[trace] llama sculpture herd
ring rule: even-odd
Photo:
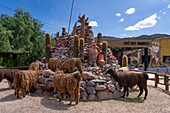
[[[63,63],[57,58],[50,58],[48,64],[48,68],[54,71],[55,71],[52,81],[54,87],[57,91],[59,97],[59,101],[61,101],[61,93],[64,93],[68,91],[71,97],[70,103],[71,105],[73,100],[76,96],[77,100],[76,104],[78,104],[80,97],[80,87],[81,75],[83,71],[82,66],[82,62],[80,58],[71,58],[67,60]],[[31,88],[35,85],[39,77],[43,72],[45,70],[39,70],[39,65],[35,62],[29,66],[29,70],[8,69],[0,69],[0,81],[5,78],[8,80],[10,86],[13,86],[14,90],[14,95],[17,95],[17,98],[19,98],[19,91],[21,91],[24,98],[25,96],[25,92],[29,92]],[[111,78],[118,82],[120,86],[124,88],[124,92],[123,97],[128,96],[129,94],[129,87],[131,88],[138,84],[140,91],[140,92],[138,96],[139,97],[143,94],[143,89],[145,90],[145,94],[144,99],[146,99],[148,93],[147,84],[148,77],[147,73],[138,73],[126,72],[122,74],[118,73],[113,69],[109,69],[106,73],[111,75]],[[72,71],[76,66],[79,72],[76,72],[71,73]]]

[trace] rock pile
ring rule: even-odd
[[[43,92],[46,91],[50,92],[54,91],[54,88],[52,84],[52,80],[54,73],[54,72],[48,69],[49,70],[44,70],[41,77],[40,75],[39,78],[35,86],[36,89],[38,90],[42,90]]]
[[[61,37],[57,38],[56,43],[51,50],[51,58],[55,58],[56,57],[58,58],[63,62],[68,59],[72,57],[73,55],[73,36],[59,36]]]
[[[82,80],[80,85],[81,89],[80,98],[83,100],[91,100],[89,101],[96,100],[103,100],[108,99],[119,98],[121,95],[120,89],[119,88],[117,82],[114,81],[110,79],[97,79],[98,76],[93,74],[90,72],[83,72],[82,75]]]
[[[104,100],[108,99],[119,98],[123,94],[120,90],[118,83],[108,77],[108,79],[98,79],[98,75],[94,75],[94,74],[90,72],[84,71],[82,74],[82,81],[80,83],[80,99],[84,101],[90,100],[88,101],[99,100]],[[52,84],[52,80],[54,72],[47,70],[46,69],[44,73],[43,71],[43,76],[40,76],[35,86],[36,89],[38,90],[42,90],[42,92],[46,91],[49,92],[53,92],[54,90],[54,88]],[[64,100],[65,99],[69,99],[70,97],[67,93],[63,95]]]

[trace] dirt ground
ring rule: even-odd
[[[55,112],[74,113],[94,113],[92,112],[99,113],[108,113],[112,112],[112,113],[116,112],[127,113],[127,112],[134,113],[142,112],[143,113],[170,113],[170,92],[167,92],[159,88],[155,88],[153,87],[154,83],[152,81],[148,81],[149,85],[148,86],[149,93],[146,101],[142,99],[144,98],[136,98],[139,92],[136,90],[132,90],[128,98],[124,98],[108,100],[100,101],[82,102],[82,101],[77,105],[75,105],[75,101],[72,106],[66,105],[70,102],[68,101],[64,101],[60,102],[51,95],[39,92],[32,94],[27,95],[25,98],[19,98],[21,99],[16,98],[13,94],[14,90],[10,89],[8,85],[6,80],[3,80],[0,84],[0,113],[30,113],[51,113]],[[143,93],[142,97],[145,95]]]

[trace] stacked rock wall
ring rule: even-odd
[[[99,100],[108,99],[119,98],[121,94],[117,84],[111,80],[109,76],[105,74],[108,69],[111,68],[117,68],[118,66],[118,62],[116,58],[112,54],[111,48],[110,50],[108,47],[107,52],[107,61],[105,65],[101,67],[96,63],[93,64],[95,65],[91,65],[88,63],[89,51],[92,46],[96,46],[95,40],[94,37],[87,36],[85,39],[84,56],[83,69],[84,71],[82,75],[81,88],[81,99],[84,100]],[[52,49],[51,57],[56,57],[60,59],[63,62],[73,56],[73,36],[60,36],[57,41],[55,46]],[[101,48],[97,47],[98,54],[102,52]],[[69,98],[69,96],[68,95],[64,95],[64,98]]]

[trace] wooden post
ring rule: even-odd
[[[148,65],[148,48],[144,48],[144,56],[145,62],[144,60],[145,65],[144,66],[144,70],[147,71]]]
[[[159,78],[158,74],[155,74],[155,87],[157,87],[158,86]]]
[[[165,90],[169,91],[169,87],[168,80],[168,76],[166,75],[165,74],[164,78]]]

